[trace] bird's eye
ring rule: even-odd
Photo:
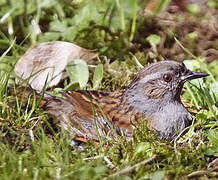
[[[170,74],[164,74],[163,76],[163,80],[166,82],[170,82],[172,79],[172,75]]]

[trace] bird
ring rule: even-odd
[[[193,119],[192,115],[185,107],[181,100],[181,94],[183,86],[185,82],[194,79],[206,77],[209,74],[201,72],[194,72],[186,68],[186,66],[182,63],[170,60],[165,60],[149,64],[136,74],[132,81],[125,90],[110,92],[91,90],[61,91],[62,97],[56,97],[52,95],[45,94],[40,104],[41,107],[49,114],[55,117],[60,123],[62,130],[69,132],[72,138],[79,141],[85,142],[90,139],[98,142],[101,140],[105,140],[110,137],[115,137],[124,135],[128,138],[133,138],[134,126],[141,120],[146,121],[148,129],[156,133],[158,138],[168,141],[174,140],[178,134],[182,132],[186,127],[190,125]]]

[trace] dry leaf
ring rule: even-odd
[[[27,79],[32,88],[36,90],[41,91],[47,81],[48,88],[57,85],[60,81],[62,79],[63,73],[68,63],[69,62],[75,59],[82,59],[88,61],[96,57],[97,55],[96,51],[84,49],[72,43],[61,41],[55,41],[53,42],[48,42],[39,44],[31,48],[20,58],[15,66],[14,70],[17,76],[24,80]],[[20,81],[17,79],[17,84]]]

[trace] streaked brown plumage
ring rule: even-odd
[[[60,120],[62,124],[61,126],[66,129],[73,134],[77,131],[76,139],[80,139],[83,137],[94,140],[98,141],[98,137],[95,124],[94,123],[94,112],[96,115],[96,121],[101,135],[103,139],[109,137],[115,136],[113,130],[115,130],[119,136],[123,130],[128,137],[132,137],[132,130],[131,121],[134,121],[134,118],[138,117],[139,119],[140,114],[134,111],[132,106],[129,106],[122,100],[124,91],[116,92],[90,91],[69,91],[67,92],[62,92],[63,98],[53,98],[48,100],[43,106],[47,112],[55,116]]]

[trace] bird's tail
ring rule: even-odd
[[[28,105],[26,104],[33,104],[34,102],[38,104],[36,105],[41,108],[46,108],[46,106],[49,102],[50,101],[55,97],[47,94],[41,93],[40,93],[34,90],[29,86],[20,86],[18,87],[9,87],[8,90],[8,95],[10,98],[10,104],[12,104],[14,103],[16,99],[18,99],[21,105],[21,107],[24,107]]]
[[[23,108],[24,107],[28,105],[26,104],[30,104],[30,105],[34,103],[37,107],[42,108],[48,113],[57,117],[61,115],[62,113],[66,114],[70,114],[68,113],[72,112],[73,108],[72,104],[69,103],[66,98],[61,97],[57,97],[49,94],[48,93],[40,92],[34,90],[29,86],[23,86],[19,87],[15,87],[17,88],[9,87],[8,90],[8,94],[11,98],[9,99],[12,99],[11,104],[17,97],[21,103]]]

